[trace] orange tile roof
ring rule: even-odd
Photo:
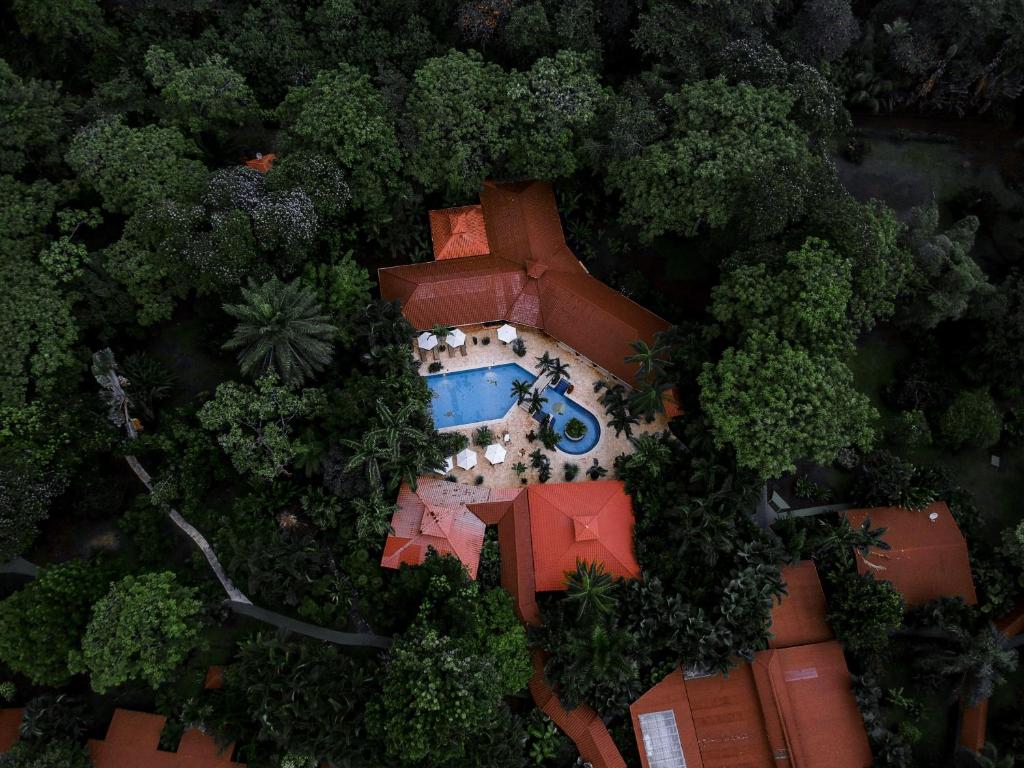
[[[20,736],[19,730],[22,720],[23,710],[19,708],[8,708],[4,709],[0,709],[0,754],[9,750],[18,742]]]
[[[231,762],[232,746],[221,750],[213,738],[195,729],[186,730],[175,753],[159,750],[159,739],[166,720],[163,716],[116,709],[104,740],[89,740],[88,747],[91,759],[97,768],[245,768],[243,764]]]
[[[580,705],[571,711],[567,711],[544,676],[544,653],[534,648],[531,652],[534,671],[528,685],[536,704],[575,744],[583,760],[597,768],[627,768],[625,763],[604,723],[594,710],[586,705]]]
[[[634,519],[631,500],[621,481],[593,481],[582,483],[565,483],[529,486],[527,492],[529,503],[535,585],[537,592],[565,590],[565,574],[575,570],[577,561],[603,563],[609,573],[625,578],[639,578],[640,568],[633,551],[633,531]]]
[[[728,674],[686,679],[678,668],[636,701],[630,709],[643,768],[653,768],[647,753],[651,734],[645,734],[640,716],[660,712],[671,712],[687,768],[867,768],[872,760],[863,723],[850,687],[850,678],[840,646],[832,641],[757,653],[753,664],[742,663]]]
[[[986,741],[987,723],[987,718],[989,706],[989,699],[983,699],[979,704],[964,708],[961,714],[961,719],[958,737],[960,746],[978,753],[984,746]]]
[[[770,630],[773,636],[769,643],[770,648],[783,648],[796,645],[823,642],[834,637],[825,619],[827,611],[826,599],[813,561],[805,560],[794,565],[783,567],[781,571],[782,578],[786,585],[787,593],[772,609]]]
[[[486,181],[482,190],[480,207],[489,248],[488,255],[438,256],[439,261],[380,269],[378,273],[382,298],[401,301],[404,314],[416,328],[427,329],[438,323],[456,326],[495,321],[504,321],[542,329],[623,380],[631,382],[638,367],[624,360],[633,353],[631,343],[640,339],[653,344],[654,335],[669,328],[666,322],[590,275],[566,245],[551,185],[537,181],[504,185]],[[465,208],[431,213],[433,219]]]
[[[429,217],[435,260],[487,255],[490,251],[482,209],[480,205],[429,211]]]
[[[276,155],[272,153],[264,154],[252,159],[245,161],[245,166],[252,168],[262,173],[267,173],[271,168],[276,159]]]
[[[856,553],[857,568],[860,573],[872,573],[876,578],[890,581],[903,596],[908,606],[918,605],[940,597],[962,597],[969,605],[977,602],[966,542],[946,503],[937,501],[924,510],[916,511],[897,507],[851,510],[846,513],[850,526],[858,527],[869,516],[873,528],[885,528],[884,540],[892,547],[889,551],[872,549],[866,558]]]
[[[472,486],[431,478],[420,478],[415,491],[407,484],[403,483],[399,491],[396,510],[391,521],[393,532],[387,538],[381,563],[383,567],[398,568],[403,563],[414,565],[423,562],[430,548],[443,555],[454,555],[465,565],[471,578],[476,578],[486,528],[485,523],[467,508],[467,504],[489,501],[491,491],[481,486]]]
[[[204,680],[204,689],[211,690],[217,690],[223,688],[224,680],[225,666],[213,665],[208,668]]]

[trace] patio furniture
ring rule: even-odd
[[[507,432],[506,431],[503,435],[503,442],[508,443],[511,441],[511,435]]]
[[[422,350],[430,351],[435,349],[439,342],[437,336],[428,331],[423,331],[417,338],[417,345]]]
[[[485,452],[485,458],[493,465],[504,462],[506,455],[506,449],[499,444],[495,443],[488,446]]]
[[[497,329],[497,338],[504,343],[507,344],[511,343],[517,336],[517,332],[515,328],[507,323]]]
[[[465,344],[464,344],[459,347],[460,352],[463,357],[467,356],[467,349]]]
[[[450,347],[457,347],[464,346],[466,341],[466,335],[462,330],[455,328],[446,337],[445,342]]]
[[[456,455],[456,463],[461,469],[468,470],[476,466],[477,462],[477,453],[467,448]]]

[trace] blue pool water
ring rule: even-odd
[[[538,377],[514,362],[491,367],[436,374],[427,376],[427,383],[434,395],[432,410],[436,428],[443,428],[503,418],[515,403],[515,397],[511,395],[511,385],[514,379],[525,380],[532,384]]]
[[[563,436],[558,445],[558,450],[570,454],[576,455],[585,453],[593,448],[599,440],[601,432],[601,427],[596,417],[588,410],[561,392],[549,386],[542,394],[549,400],[544,406],[544,411],[553,417],[555,430]],[[564,429],[567,422],[574,417],[583,422],[587,427],[586,435],[578,441],[573,441],[564,435]]]

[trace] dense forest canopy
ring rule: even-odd
[[[189,727],[201,724],[253,768],[570,765],[577,750],[530,699],[531,648],[547,653],[542,672],[567,705],[588,704],[600,713],[627,765],[639,765],[628,705],[673,668],[722,673],[766,647],[784,565],[813,558],[829,598],[829,623],[843,645],[877,766],[1010,765],[1024,750],[1019,648],[993,628],[1024,595],[1024,392],[1024,206],[1020,123],[1024,85],[1024,3],[1002,0],[12,0],[0,10],[0,557],[10,564],[0,591],[0,700],[25,710],[20,741],[0,766],[87,766],[86,739],[102,737],[115,706],[166,715],[165,748]],[[435,428],[424,365],[410,353],[418,329],[377,292],[377,268],[432,259],[428,210],[476,204],[484,181],[552,183],[567,242],[589,272],[671,324],[653,343],[634,343],[638,377],[601,390],[601,426],[630,447],[606,466],[568,463],[542,428],[521,482],[621,480],[632,499],[640,579],[623,581],[586,562],[566,575],[567,592],[541,595],[542,626],[524,629],[499,581],[503,564],[491,528],[475,581],[453,556],[386,571],[379,564],[399,493],[467,446],[467,435]],[[888,581],[856,575],[853,552],[885,542],[883,529],[851,527],[834,509],[773,522],[764,516],[775,494],[799,507],[949,504],[968,542],[979,604],[946,600],[911,610]],[[223,584],[275,614],[380,643],[356,647],[286,632],[227,608]],[[955,753],[959,710],[992,696],[985,754]],[[659,435],[641,430],[664,414],[669,394],[681,411]],[[223,689],[202,689],[209,666],[227,666]],[[219,557],[217,574],[196,543]]]

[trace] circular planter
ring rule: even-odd
[[[578,442],[582,440],[586,437],[587,433],[586,431],[578,437],[573,437],[563,430],[564,437],[572,442]]]

